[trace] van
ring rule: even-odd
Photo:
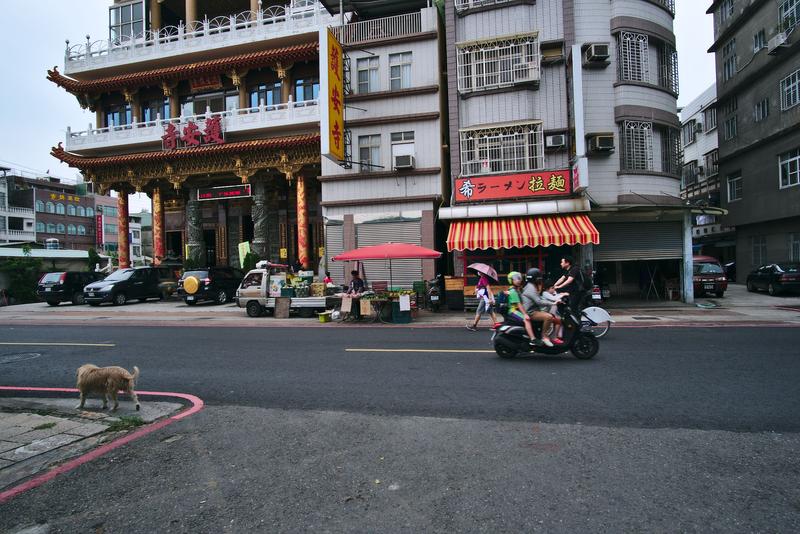
[[[716,258],[708,256],[693,256],[693,283],[695,296],[701,296],[711,294],[721,299],[728,287],[728,281],[721,263]]]

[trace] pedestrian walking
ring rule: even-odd
[[[478,305],[473,323],[465,325],[469,331],[477,331],[477,327],[482,316],[487,313],[492,317],[493,324],[498,322],[496,316],[494,295],[491,289],[490,280],[485,274],[481,274],[475,292],[478,299]]]

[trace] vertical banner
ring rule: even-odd
[[[329,28],[320,29],[320,53],[325,55],[324,61],[320,61],[320,104],[321,119],[320,123],[321,135],[321,154],[337,163],[345,159],[344,112],[344,72],[343,65],[344,57],[342,45],[338,41]]]
[[[102,251],[104,244],[104,217],[102,212],[96,214],[95,218],[96,238],[96,244],[99,250]]]

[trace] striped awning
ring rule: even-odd
[[[599,232],[586,214],[582,214],[536,217],[525,217],[502,219],[482,219],[453,221],[450,226],[447,242],[448,251],[459,250],[484,250],[489,249],[557,246],[583,244],[599,244]]]

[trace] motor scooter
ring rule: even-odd
[[[429,309],[434,312],[438,312],[440,308],[440,304],[441,290],[440,291],[441,274],[438,274],[432,279],[428,281],[427,298]]]
[[[563,301],[557,304],[562,319],[563,333],[563,344],[550,347],[543,345],[531,345],[530,340],[526,333],[524,326],[507,319],[504,323],[495,325],[492,340],[495,351],[499,357],[508,359],[530,353],[557,355],[571,352],[577,359],[592,359],[599,350],[599,342],[590,329],[585,327],[582,322],[569,307],[567,303]],[[534,320],[533,325],[535,335],[541,339],[542,323]]]

